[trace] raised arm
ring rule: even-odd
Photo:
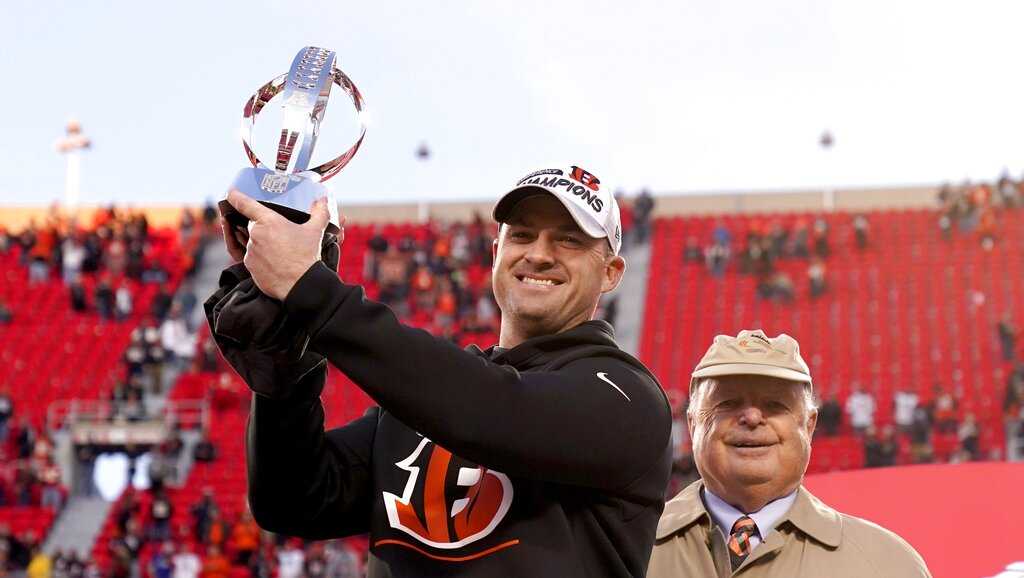
[[[256,289],[243,265],[237,263],[222,274],[219,288],[204,305],[213,337],[227,359],[254,392],[246,439],[249,503],[256,520],[265,530],[309,538],[339,537],[368,531],[372,486],[370,463],[378,410],[341,428],[324,433],[324,412],[319,397],[328,375],[325,358],[303,348],[307,338],[301,330],[287,323],[279,305]]]

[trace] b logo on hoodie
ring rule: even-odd
[[[491,534],[508,512],[513,499],[513,486],[507,475],[482,467],[453,467],[453,454],[424,437],[410,455],[395,465],[409,474],[401,496],[388,492],[382,492],[390,526],[407,534],[421,543],[431,547],[446,550],[461,548]],[[519,540],[513,540],[474,554],[452,558],[433,555],[411,544],[396,540],[380,540],[374,545],[394,544],[408,547],[432,558],[459,561],[480,557],[516,544]]]

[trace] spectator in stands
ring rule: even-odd
[[[111,550],[120,561],[121,572],[127,568],[127,575],[133,578],[140,575],[139,556],[145,542],[138,520],[130,519],[127,524],[126,531],[123,535],[114,537],[111,544]]]
[[[215,545],[210,545],[207,549],[207,553],[202,565],[202,569],[200,578],[229,578],[231,569],[230,562],[224,554],[219,546]]]
[[[177,305],[179,313],[185,321],[190,331],[195,331],[189,319],[197,303],[197,297],[196,297],[193,284],[190,280],[186,279],[180,285],[176,293],[173,306]]]
[[[979,236],[983,250],[987,251],[991,251],[994,247],[997,236],[997,222],[994,209],[991,207],[987,207],[981,211],[978,228]]]
[[[380,225],[374,225],[373,234],[367,242],[367,250],[364,255],[364,268],[363,275],[369,281],[374,282],[378,281],[379,265],[380,260],[388,251],[389,245],[388,241],[382,234]]]
[[[30,457],[34,448],[37,437],[35,428],[27,417],[21,416],[18,421],[18,430],[15,439],[17,450],[17,454],[20,459],[26,459]]]
[[[143,363],[143,372],[149,381],[151,393],[158,395],[163,391],[163,370],[166,357],[166,353],[162,345],[160,332],[158,328],[153,326],[147,326],[143,332],[143,341],[145,348],[145,357]]]
[[[818,425],[820,429],[826,436],[831,437],[837,435],[841,422],[842,410],[837,398],[834,394],[828,397],[822,404],[819,409],[818,418]]]
[[[171,309],[173,301],[173,297],[166,284],[161,283],[157,292],[152,298],[150,310],[151,315],[159,325],[167,316]]]
[[[857,214],[853,220],[853,225],[857,248],[863,250],[867,248],[869,241],[870,224],[866,216],[862,214]]]
[[[1007,362],[1011,362],[1015,359],[1017,330],[1013,323],[1010,313],[1005,313],[998,324],[997,331],[1002,351],[1003,360]]]
[[[69,285],[79,280],[86,255],[86,250],[75,234],[71,234],[62,242],[62,275],[65,284]]]
[[[193,520],[193,530],[196,541],[202,542],[207,532],[212,511],[217,507],[213,495],[213,489],[208,486],[203,488],[202,498],[190,507],[190,513]]]
[[[215,446],[209,436],[208,430],[204,429],[199,440],[194,447],[193,452],[193,457],[196,462],[213,462],[217,457],[217,451]]]
[[[638,245],[642,245],[646,243],[650,234],[651,221],[655,205],[654,199],[648,190],[642,189],[634,201],[633,208],[634,237]]]
[[[812,298],[816,298],[822,295],[826,292],[827,286],[825,268],[823,261],[819,259],[814,259],[808,268],[809,291]]]
[[[259,547],[260,541],[260,530],[247,507],[242,512],[238,519],[231,527],[229,543],[229,549],[235,553],[234,564],[249,567]]]
[[[701,249],[699,241],[697,237],[692,235],[688,237],[684,246],[683,255],[683,259],[684,263],[696,262],[700,262],[704,260],[704,251]]]
[[[250,566],[250,570],[253,578],[277,578],[276,574],[277,566],[277,554],[274,539],[268,532],[261,535],[261,544]]]
[[[301,578],[304,568],[304,564],[305,558],[303,550],[300,548],[301,542],[298,538],[292,538],[287,540],[284,547],[279,550],[277,554],[278,562],[278,578]]]
[[[13,313],[9,307],[0,299],[0,324],[8,324],[12,322],[13,318]]]
[[[400,315],[408,314],[406,301],[409,290],[409,259],[402,253],[398,247],[391,246],[386,254],[379,259],[378,274],[378,281],[380,288],[380,298],[382,302],[392,307]]]
[[[864,391],[858,384],[853,385],[853,391],[847,400],[845,408],[850,420],[850,424],[857,433],[862,434],[870,427],[874,426],[874,415],[876,407],[876,403],[874,398],[871,394]]]
[[[197,370],[206,373],[213,373],[220,372],[222,368],[220,355],[216,345],[213,339],[206,339],[202,344],[200,348],[200,353]]]
[[[935,396],[932,402],[932,416],[936,427],[940,433],[955,433],[958,425],[956,415],[956,409],[957,405],[955,400],[951,393],[942,388],[941,385],[935,385]]]
[[[51,578],[52,566],[52,560],[43,550],[40,546],[36,546],[33,551],[31,559],[26,570],[26,574],[28,578]]]
[[[55,510],[59,510],[63,503],[63,491],[60,482],[61,482],[60,471],[56,463],[52,457],[46,456],[38,475],[41,490],[40,493],[40,505],[51,508]]]
[[[731,248],[726,244],[716,242],[708,247],[704,253],[706,266],[711,274],[717,277],[723,276],[727,267],[731,254]]]
[[[74,494],[87,497],[91,497],[95,495],[96,490],[94,482],[95,461],[98,453],[92,444],[84,443],[75,445],[75,456],[77,468],[74,476],[75,484]]]
[[[173,483],[176,479],[176,459],[168,454],[163,446],[159,445],[152,450],[148,473],[151,484],[151,488],[154,493],[161,492],[168,483]],[[169,536],[170,529],[168,524],[167,532]]]
[[[340,540],[333,540],[327,542],[325,554],[327,567],[326,572],[327,578],[361,578],[364,574],[361,558],[348,544],[348,542]]]
[[[94,291],[94,303],[101,317],[108,320],[113,319],[115,315],[115,296],[108,276],[103,276],[97,284]]]
[[[905,387],[899,389],[894,393],[893,400],[893,420],[901,433],[909,433],[912,427],[914,420],[914,413],[919,403],[919,398],[916,393]]]
[[[14,402],[11,396],[9,387],[3,384],[0,388],[0,448],[4,445],[8,439],[9,427],[14,411]]]
[[[794,257],[801,258],[808,258],[810,255],[810,236],[809,227],[806,220],[802,218],[795,223],[792,238],[792,248],[790,252]]]
[[[195,339],[187,324],[182,312],[182,305],[176,301],[171,307],[166,318],[160,326],[160,343],[169,360],[179,367],[183,367],[193,358],[195,350]]]
[[[70,283],[69,291],[70,295],[71,307],[73,311],[80,313],[87,311],[88,307],[86,294],[84,286],[81,281],[76,279]]]
[[[45,282],[49,279],[50,273],[51,262],[56,241],[56,233],[51,227],[47,226],[40,229],[37,233],[33,244],[29,252],[29,285]]]
[[[61,550],[55,550],[53,557],[53,567],[52,578],[83,578],[85,571],[85,563],[76,551],[72,550],[63,553]]]
[[[115,291],[114,308],[115,319],[121,321],[130,317],[133,311],[133,299],[130,291],[125,283],[120,283]]]
[[[795,288],[791,277],[784,272],[780,271],[773,275],[763,278],[758,287],[759,294],[766,299],[770,299],[781,302],[791,302],[795,296]]]
[[[149,519],[151,523],[149,534],[151,540],[163,541],[168,540],[171,536],[171,522],[173,518],[174,508],[173,502],[166,493],[163,487],[163,481],[161,477],[159,484],[154,486],[152,498],[149,509]]]
[[[932,443],[932,420],[931,415],[926,407],[919,405],[914,409],[910,432],[911,452],[912,459],[914,463],[931,463],[934,458],[934,449]]]
[[[818,217],[814,222],[813,228],[814,248],[815,255],[821,259],[827,259],[830,254],[830,248],[828,236],[829,234],[829,227],[827,221],[822,217]]]
[[[203,543],[209,545],[215,545],[222,548],[226,545],[230,535],[230,527],[224,518],[222,512],[219,507],[212,507],[209,514],[206,531],[202,538]]]
[[[173,578],[198,578],[201,567],[201,561],[195,552],[195,548],[190,541],[181,545],[177,553],[173,556],[172,560],[174,568],[173,574]]]
[[[145,404],[141,395],[135,392],[131,392],[127,400],[118,408],[118,414],[120,418],[133,423],[143,421],[147,418],[147,414]]]
[[[938,224],[941,236],[944,241],[952,241],[952,218],[947,214],[942,214],[938,220]]]
[[[305,555],[303,578],[326,578],[326,571],[327,569],[324,545],[321,541],[310,544]]]
[[[159,550],[154,554],[149,563],[149,574],[150,578],[172,578],[175,570],[174,557],[174,546],[172,542],[166,539],[162,543]]]
[[[7,570],[24,569],[29,563],[31,554],[27,545],[13,534],[8,524],[0,522],[0,562],[5,562],[0,564],[0,572]]]
[[[980,459],[981,455],[979,444],[980,435],[978,425],[975,417],[973,413],[967,412],[957,431],[957,435],[961,449],[965,452],[969,460],[975,460]]]
[[[893,428],[889,426],[884,426],[879,434],[872,425],[864,434],[865,467],[886,467],[895,465],[898,447]]]
[[[115,235],[113,239],[107,247],[104,253],[104,265],[107,271],[115,278],[120,277],[125,271],[127,264],[127,250],[123,238],[119,235]]]
[[[122,498],[115,507],[114,517],[119,534],[123,534],[127,533],[129,524],[137,515],[141,508],[140,502],[133,486],[129,484]]]
[[[770,227],[767,236],[767,248],[770,255],[773,260],[779,259],[787,257],[787,246],[789,239],[789,232],[780,221],[774,221]]]

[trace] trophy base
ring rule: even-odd
[[[231,186],[292,221],[299,224],[305,223],[310,218],[309,209],[315,200],[327,196],[330,219],[325,231],[330,234],[338,234],[340,228],[337,204],[333,194],[320,182],[303,174],[283,174],[263,167],[241,168]],[[232,226],[247,228],[249,219],[237,211],[225,200],[221,200],[218,204],[221,214]]]

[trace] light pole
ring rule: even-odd
[[[81,151],[90,148],[92,142],[82,134],[80,122],[71,118],[66,125],[66,135],[58,140],[55,145],[57,151],[65,155],[66,165],[64,204],[67,209],[72,209],[77,206],[79,197],[80,175]]]

